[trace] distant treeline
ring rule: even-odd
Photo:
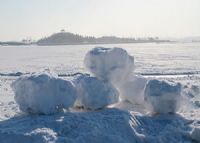
[[[33,43],[18,42],[14,41],[10,41],[6,42],[0,42],[0,45],[4,45],[4,46],[9,45],[13,46],[12,45],[16,46],[25,45],[29,45]]]
[[[163,42],[171,42],[168,40],[159,40],[159,38],[158,37],[152,38],[154,37],[144,38],[137,38],[139,39],[131,38],[121,38],[113,36],[105,36],[97,38],[92,36],[82,36],[80,35],[67,32],[58,32],[60,33],[56,33],[48,37],[43,38],[37,41],[36,44],[39,45],[68,45],[85,44],[107,44],[124,43],[142,43]]]
[[[37,41],[36,42],[29,39],[27,40],[23,40],[20,42],[12,41],[4,42],[0,42],[0,45],[30,45],[34,44],[41,45],[66,45],[91,44],[110,44],[127,43],[158,43],[169,42],[173,42],[169,40],[161,40],[157,37],[139,38],[122,38],[114,36],[105,36],[97,38],[98,37],[90,36],[82,36],[78,34],[74,34],[69,32],[61,31],[61,32],[53,34],[51,36],[43,38]]]

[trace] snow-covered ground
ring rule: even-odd
[[[83,65],[84,56],[89,50],[95,47],[95,45],[76,45],[72,46],[68,45],[66,46],[21,46],[17,47],[9,46],[0,46],[0,74],[5,73],[17,72],[21,72],[25,73],[28,72],[32,72],[40,70],[46,70],[50,69],[62,74],[78,72],[85,72],[85,69]],[[135,68],[136,72],[146,74],[152,74],[156,75],[161,74],[175,74],[200,73],[200,57],[199,55],[200,51],[199,46],[200,48],[200,43],[187,43],[183,44],[179,44],[125,44],[111,45],[113,44],[105,45],[98,45],[96,46],[113,47],[121,47],[127,50],[127,52],[135,58]]]
[[[0,143],[27,142],[70,142],[81,142],[85,143],[92,142],[98,143],[115,142],[123,143],[136,142],[170,142],[174,143],[181,142],[198,142],[200,137],[200,47],[200,43],[189,43],[187,44],[130,44],[108,45],[104,47],[123,47],[132,56],[134,56],[135,72],[142,75],[145,79],[153,79],[168,80],[176,82],[180,82],[183,88],[182,93],[184,97],[181,102],[181,106],[176,114],[172,115],[159,115],[153,116],[140,105],[126,101],[110,106],[105,109],[96,111],[85,111],[81,109],[70,109],[70,112],[59,113],[52,115],[29,115],[21,112],[18,106],[14,100],[14,93],[10,87],[11,83],[17,79],[21,75],[29,73],[47,71],[52,71],[58,74],[60,78],[70,80],[82,73],[88,73],[83,64],[85,54],[95,46],[93,45],[59,46],[40,47],[38,46],[24,46],[14,47],[8,46],[0,48]]]

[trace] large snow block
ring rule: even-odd
[[[15,100],[19,106],[20,109],[25,112],[37,114],[51,114],[60,111],[64,108],[68,108],[72,106],[73,106],[74,103],[76,98],[76,90],[72,83],[69,81],[64,80],[50,74],[43,73],[41,74],[35,74],[24,76],[21,77],[11,84],[13,90],[15,94]]]
[[[153,112],[160,113],[164,113],[162,114],[168,113],[172,113],[176,112],[181,95],[181,85],[180,83],[176,83],[165,81],[154,79],[155,80],[150,80],[146,85],[144,93],[145,99],[145,101],[151,105]]]
[[[87,53],[84,60],[84,63],[87,69],[92,73],[99,79],[106,81],[120,82],[120,81],[125,79],[133,70],[134,66],[134,57],[129,55],[124,49],[120,48],[110,48],[96,47]]]
[[[133,77],[129,77],[127,81],[123,81],[125,82],[119,86],[120,98],[123,100],[127,100],[132,103],[135,104],[142,104],[144,100],[144,89],[147,82],[147,79],[141,76],[131,76]]]
[[[98,79],[96,77],[92,77],[85,75],[83,75],[76,80],[77,95],[76,106],[81,106],[87,109],[89,109],[94,110],[103,108],[107,106],[108,105],[118,102],[119,96],[119,94],[117,90],[111,84]]]

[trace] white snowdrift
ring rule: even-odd
[[[51,74],[44,73],[42,74],[35,74],[24,76],[23,76],[18,79],[12,84],[12,88],[15,94],[15,100],[18,104],[21,110],[25,112],[31,113],[42,114],[51,114],[59,111],[63,109],[63,108],[67,108],[72,107],[74,103],[76,98],[76,92],[74,87],[70,81],[68,81],[61,79],[56,76],[51,75]]]
[[[153,112],[160,113],[172,113],[176,112],[181,95],[181,84],[179,83],[168,82],[166,81],[154,79],[147,82],[149,83],[146,84],[144,96],[145,96],[145,101],[151,105]]]
[[[119,93],[118,92],[111,84],[98,79],[95,77],[91,77],[86,75],[82,75],[76,80],[77,98],[76,105],[78,106],[82,106],[87,109],[91,109],[94,110],[98,109],[103,108],[108,105],[118,102],[119,97]]]
[[[124,49],[120,48],[112,48],[96,47],[87,53],[84,60],[84,63],[87,69],[92,73],[98,78],[102,80],[106,81],[115,82],[113,83],[119,82],[126,79],[129,74],[133,71],[134,65],[134,57],[130,56]]]
[[[147,80],[147,79],[141,76],[129,76],[128,80],[126,81],[118,87],[119,89],[120,94],[120,98],[123,100],[127,100],[134,104],[143,104],[144,98],[144,90]]]

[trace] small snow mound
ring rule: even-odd
[[[84,60],[84,63],[87,69],[92,73],[99,79],[103,80],[108,81],[118,82],[125,79],[133,70],[134,66],[134,57],[130,56],[124,49],[120,48],[110,48],[96,47],[87,53]]]
[[[127,100],[134,104],[139,104],[143,103],[144,95],[144,88],[146,84],[147,80],[147,79],[141,76],[135,76],[131,77],[120,86],[119,85],[120,97],[123,100]]]
[[[15,100],[19,106],[20,110],[24,111],[25,112],[37,114],[51,114],[59,111],[63,109],[63,108],[67,108],[72,107],[74,103],[76,98],[76,92],[75,88],[71,82],[61,79],[56,76],[50,74],[44,73],[42,74],[35,74],[24,76],[21,77],[11,84],[13,90],[15,94]]]
[[[103,108],[108,105],[118,102],[119,94],[118,92],[111,84],[98,79],[95,77],[91,77],[86,75],[82,75],[84,76],[79,77],[76,82],[77,93],[77,97],[76,106],[83,106],[84,108],[94,110]]]
[[[176,83],[170,82],[154,79],[155,80],[150,80],[146,85],[144,93],[145,99],[145,101],[151,105],[152,107],[153,112],[160,113],[172,113],[176,112],[178,104],[180,100],[181,94],[181,85],[180,83]]]

